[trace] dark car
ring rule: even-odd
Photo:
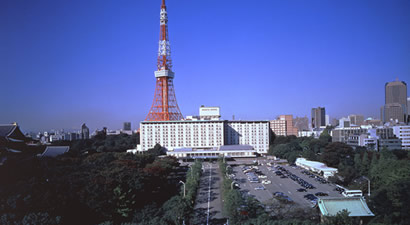
[[[284,196],[284,193],[280,192],[276,192],[272,195],[277,196]]]
[[[310,200],[315,200],[318,198],[314,195],[312,194],[308,194],[303,197],[306,198]]]
[[[328,196],[328,194],[326,194],[328,193],[318,192],[314,194],[317,196]]]
[[[303,188],[300,188],[296,190],[299,192],[306,192],[307,190]]]

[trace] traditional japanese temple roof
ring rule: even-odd
[[[325,216],[333,216],[342,211],[342,210],[346,210],[351,213],[348,216],[355,217],[374,216],[374,214],[370,211],[363,197],[328,197],[326,198],[319,198],[318,204],[321,214]]]

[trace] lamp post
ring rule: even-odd
[[[237,182],[233,181],[231,184],[231,191],[233,188],[233,184]]]
[[[364,176],[362,177],[365,178],[368,182],[368,195],[370,198],[370,179]]]
[[[193,179],[193,176],[192,165],[189,164],[188,167],[189,165],[191,175],[191,179]]]
[[[228,171],[228,167],[231,167],[229,166],[230,165],[226,166],[226,177],[229,178]]]
[[[183,181],[179,181],[179,183],[182,183],[184,187],[184,199],[186,194],[185,183]]]

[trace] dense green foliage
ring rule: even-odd
[[[75,154],[87,152],[124,152],[128,149],[132,149],[135,148],[139,141],[139,133],[131,135],[124,134],[116,135],[104,135],[103,133],[99,133],[99,134],[95,136],[90,139],[82,140],[77,140],[67,143],[71,146],[70,150],[72,154]],[[53,143],[57,145],[63,144],[67,144],[63,142],[64,143]]]
[[[168,221],[167,214],[175,203],[181,205],[178,199],[180,188],[177,180],[185,178],[178,176],[179,164],[175,158],[169,157],[160,158],[151,152],[161,152],[157,149],[143,155],[109,152],[91,154],[80,156],[73,154],[68,154],[55,158],[40,158],[29,156],[10,158],[0,169],[0,195],[0,224],[97,224],[106,221],[111,221],[116,224],[124,222],[131,222],[145,224],[144,221],[151,220],[157,216],[159,223],[155,224],[173,224]]]

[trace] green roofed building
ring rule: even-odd
[[[349,212],[349,217],[371,217],[375,215],[370,211],[367,205],[365,199],[362,197],[327,197],[325,198],[319,198],[318,203],[318,207],[319,207],[322,218],[325,216],[335,216],[339,212],[346,210]]]

